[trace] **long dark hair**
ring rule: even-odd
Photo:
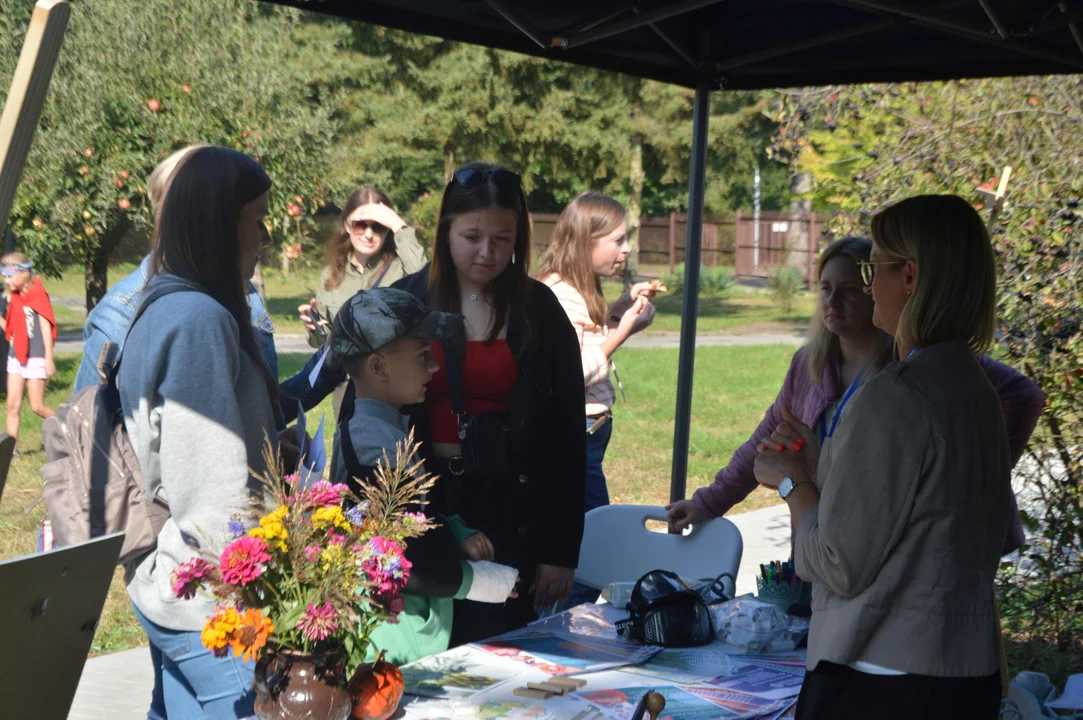
[[[197,285],[226,309],[238,324],[241,347],[262,371],[276,416],[279,408],[277,381],[262,358],[252,327],[246,289],[247,278],[242,277],[237,229],[243,206],[268,191],[272,183],[261,165],[245,154],[221,147],[207,147],[192,152],[182,160],[173,174],[165,197],[160,206],[154,230],[151,277],[168,273]]]
[[[349,231],[345,227],[346,220],[359,206],[367,204],[382,204],[394,210],[389,197],[379,188],[368,186],[354,191],[349,197],[340,215],[338,224],[332,233],[327,249],[327,263],[329,273],[324,285],[327,290],[335,290],[344,280],[346,264],[353,249]],[[394,256],[396,252],[393,233],[388,231],[385,236],[381,254],[385,261]]]
[[[489,163],[473,162],[459,169],[474,169],[490,173],[490,180],[477,187],[466,189],[454,179],[445,189],[442,199],[429,276],[428,302],[433,309],[461,314],[461,297],[458,278],[451,254],[449,237],[452,221],[457,215],[483,209],[512,209],[517,215],[515,245],[512,260],[502,274],[495,279],[492,287],[496,313],[488,334],[488,341],[496,340],[512,313],[517,313],[524,328],[524,349],[529,341],[529,321],[523,310],[523,303],[530,279],[528,274],[531,255],[531,228],[527,200],[520,184],[507,182],[494,182],[491,173],[505,168]]]

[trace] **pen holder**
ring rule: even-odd
[[[771,604],[779,608],[782,612],[787,613],[790,607],[798,603],[811,594],[811,583],[801,582],[792,583],[766,580],[760,575],[757,579],[757,599]]]

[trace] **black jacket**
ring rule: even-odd
[[[530,341],[524,353],[524,325],[521,315],[512,312],[506,339],[518,365],[518,379],[514,388],[510,412],[512,473],[492,486],[493,506],[506,509],[506,518],[501,518],[493,542],[498,548],[498,561],[516,565],[521,571],[538,563],[570,568],[577,567],[583,531],[586,457],[586,438],[584,421],[585,393],[580,349],[575,331],[551,289],[531,278],[522,310],[530,320]],[[402,410],[409,416],[424,455],[431,457],[431,432],[427,406],[415,405]],[[427,302],[429,266],[402,279],[392,285]],[[501,560],[500,543],[514,544]],[[467,511],[462,514],[471,522]]]

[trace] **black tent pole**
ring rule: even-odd
[[[689,186],[689,197],[685,254],[685,273],[683,293],[676,408],[670,501],[674,502],[685,499],[690,429],[701,253],[702,230],[704,211],[705,179],[710,92],[710,84],[707,78],[699,78],[695,93]]]

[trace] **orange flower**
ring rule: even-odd
[[[235,608],[218,606],[214,614],[206,623],[201,635],[203,645],[214,652],[215,656],[222,657],[226,654],[226,646],[230,641],[231,637],[237,629],[242,617]]]
[[[244,661],[257,658],[260,650],[264,647],[269,636],[274,630],[273,622],[269,618],[265,618],[259,609],[249,609],[239,616],[239,621],[235,631],[231,635],[229,642],[233,649],[236,657],[243,656]]]

